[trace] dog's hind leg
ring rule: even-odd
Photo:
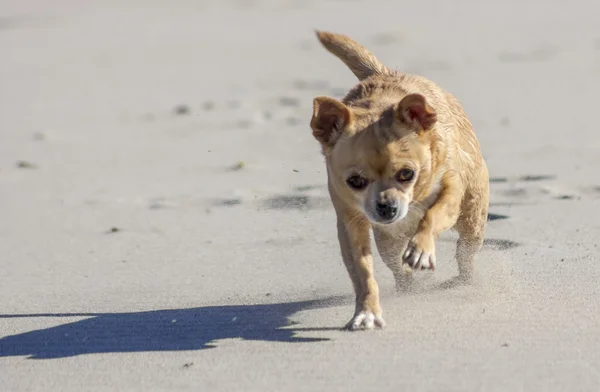
[[[459,271],[458,280],[463,283],[468,283],[472,281],[474,273],[474,269],[475,257],[481,248],[483,243],[485,228],[487,221],[489,197],[489,189],[487,183],[479,189],[474,190],[469,190],[465,196],[461,206],[461,214],[455,227],[459,235],[456,251],[456,257]]]

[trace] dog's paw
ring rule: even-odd
[[[371,330],[377,328],[384,328],[386,323],[385,322],[381,315],[377,316],[373,312],[369,311],[362,311],[358,313],[346,324],[345,329],[352,331],[360,329]]]
[[[436,263],[434,238],[430,234],[422,233],[417,233],[410,241],[404,254],[403,255],[403,262],[415,270],[426,269],[434,270]]]

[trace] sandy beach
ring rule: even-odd
[[[0,391],[595,391],[600,389],[600,133],[594,120],[600,88],[600,3],[589,0],[550,3],[542,1],[326,1],[306,0],[144,1],[6,0],[0,5],[0,383]],[[340,257],[334,213],[327,191],[323,159],[309,127],[313,96],[341,97],[357,82],[353,74],[316,41],[315,28],[346,34],[364,44],[390,68],[426,76],[458,97],[472,121],[490,171],[491,203],[485,244],[477,259],[477,280],[472,286],[440,290],[438,285],[456,275],[454,232],[445,233],[437,244],[438,269],[420,274],[418,287],[410,293],[396,294],[392,274],[375,253],[375,266],[387,327],[377,331],[341,332],[354,310],[352,287]]]

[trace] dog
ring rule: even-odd
[[[350,330],[383,328],[385,324],[380,303],[378,285],[374,276],[370,232],[372,231],[379,254],[394,275],[397,289],[404,290],[410,287],[415,270],[434,270],[436,265],[435,241],[442,232],[455,228],[459,235],[456,253],[458,268],[457,282],[472,282],[474,271],[474,258],[481,248],[483,242],[489,204],[489,173],[471,123],[457,98],[424,77],[390,70],[362,45],[347,36],[323,31],[315,31],[323,47],[337,57],[352,71],[359,81],[341,101],[327,96],[315,96],[310,124],[313,136],[320,144],[326,167],[329,193],[336,214],[338,239],[344,264],[351,279],[356,297],[355,313],[345,327]]]

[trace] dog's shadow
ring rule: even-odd
[[[50,359],[97,353],[120,353],[164,351],[199,350],[216,347],[215,342],[222,339],[235,338],[250,340],[297,343],[322,341],[329,339],[297,337],[295,328],[283,328],[291,325],[289,317],[302,310],[330,307],[345,302],[343,298],[336,297],[322,300],[256,305],[224,306],[212,306],[184,309],[159,310],[129,313],[73,314],[30,314],[0,315],[0,319],[15,318],[38,318],[87,317],[86,319],[57,326],[9,336],[0,339],[0,357],[19,356],[27,356],[33,359]]]
[[[215,348],[218,340],[236,338],[255,341],[299,343],[327,341],[327,338],[311,338],[296,336],[297,332],[318,331],[342,331],[343,327],[306,328],[294,327],[290,317],[300,311],[346,305],[354,302],[351,297],[339,296],[318,300],[252,305],[208,306],[204,307],[124,313],[77,313],[33,314],[0,314],[0,319],[37,318],[66,318],[85,317],[85,319],[55,326],[0,338],[0,357],[25,356],[31,359],[48,359],[70,357],[84,354],[198,350]],[[423,291],[445,290],[465,284],[454,278]],[[414,294],[416,290],[408,290],[394,295]]]

